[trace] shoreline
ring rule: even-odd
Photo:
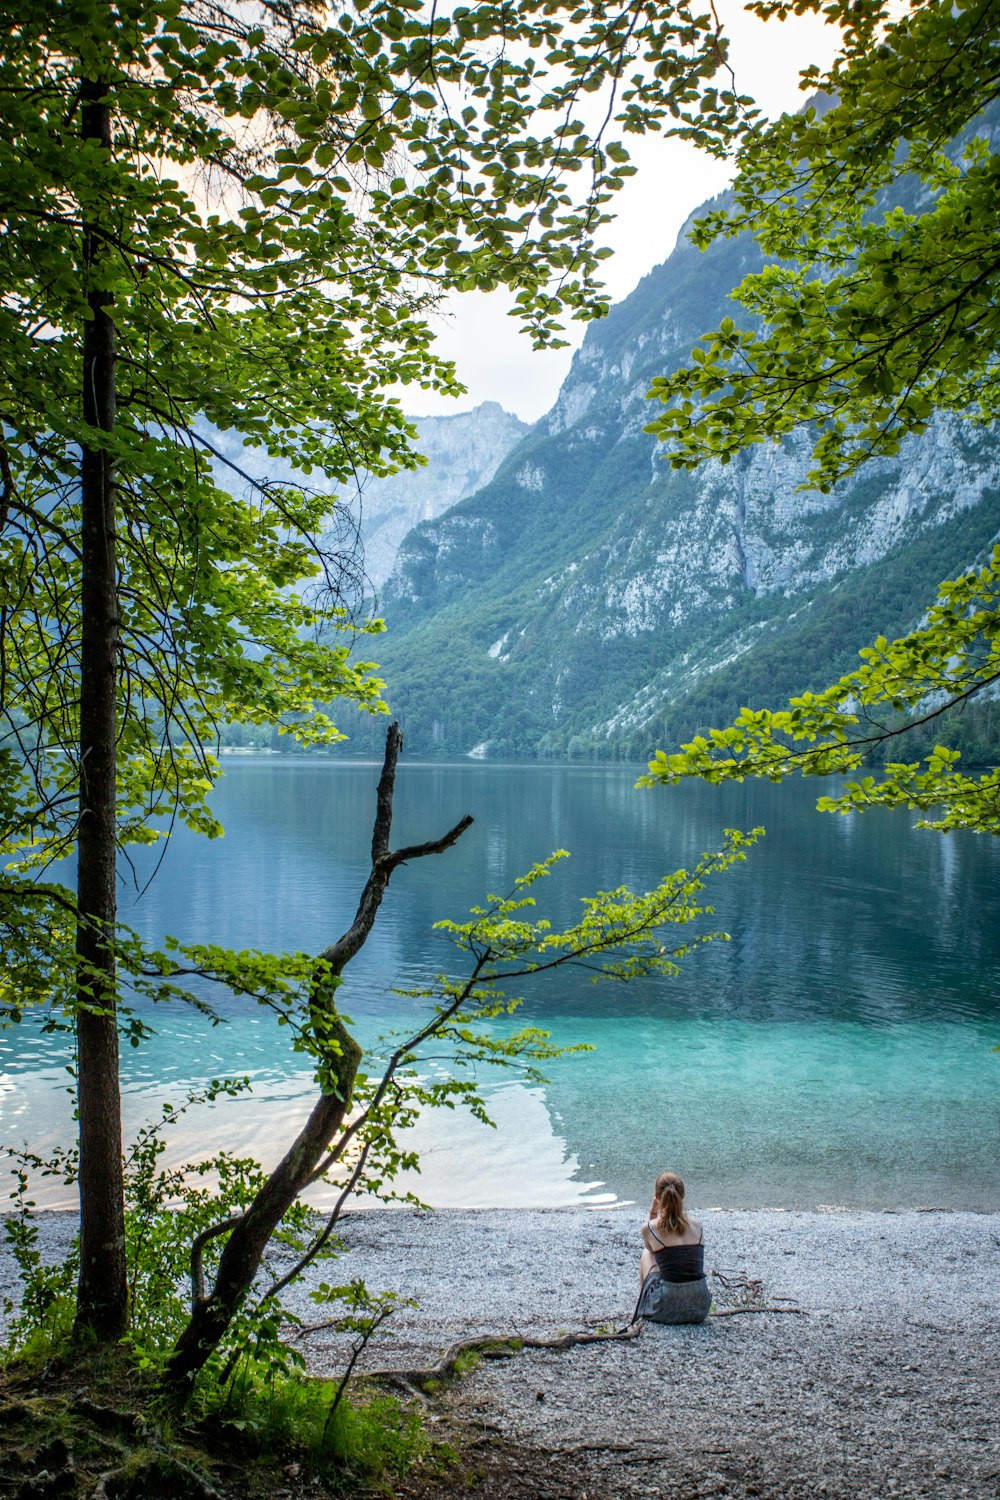
[[[642,1211],[633,1203],[514,1208],[460,1208],[416,1209],[407,1205],[368,1204],[362,1201],[343,1211],[338,1227],[350,1271],[381,1287],[393,1284],[402,1295],[424,1295],[423,1304],[398,1322],[422,1343],[440,1308],[465,1323],[488,1311],[487,1299],[477,1293],[477,1259],[488,1245],[494,1266],[489,1277],[492,1295],[500,1276],[527,1314],[534,1270],[574,1289],[574,1301],[587,1297],[613,1301],[638,1264]],[[883,1310],[962,1296],[1000,1313],[1000,1212],[931,1207],[867,1209],[821,1206],[811,1209],[764,1206],[747,1209],[691,1205],[705,1228],[706,1270],[725,1265],[765,1279],[778,1297],[790,1291],[804,1306],[852,1288],[863,1271],[864,1299],[878,1296]],[[39,1209],[32,1217],[39,1230],[38,1247],[46,1260],[60,1259],[69,1247],[78,1215],[68,1209]],[[14,1266],[5,1240],[0,1237],[0,1295],[14,1288]],[[460,1272],[466,1276],[467,1306],[457,1309],[449,1292]],[[812,1280],[788,1274],[802,1255],[808,1257]],[[531,1314],[536,1324],[546,1315],[546,1293]],[[309,1274],[289,1296],[307,1298]],[[272,1258],[279,1267],[289,1258],[279,1247]],[[567,1253],[573,1258],[573,1276],[561,1264]],[[569,1309],[559,1300],[553,1314],[563,1317]],[[952,1269],[964,1262],[964,1277]]]
[[[596,1215],[629,1215],[641,1223],[642,1217],[638,1200],[588,1201],[540,1206],[534,1204],[514,1205],[429,1205],[425,1208],[415,1208],[410,1204],[361,1199],[342,1208],[340,1222],[359,1216],[412,1215],[422,1218],[509,1216],[558,1215],[590,1217]],[[1000,1209],[928,1204],[873,1207],[831,1204],[793,1205],[700,1205],[690,1208],[695,1217],[716,1216],[808,1216],[861,1219],[882,1216],[893,1218],[940,1216],[949,1218],[996,1219],[1000,1235]],[[31,1216],[37,1221],[76,1219],[78,1215],[77,1207],[57,1203],[51,1206],[40,1204]],[[0,1225],[19,1211],[5,1200],[0,1201]],[[319,1221],[326,1217],[325,1207],[311,1204]],[[0,1264],[6,1254],[0,1241]],[[1000,1284],[1000,1265],[998,1261],[998,1288]]]
[[[712,1317],[703,1325],[676,1328],[645,1325],[639,1339],[486,1361],[439,1399],[483,1463],[485,1496],[553,1496],[569,1500],[637,1500],[641,1497],[802,1500],[996,1500],[1000,1495],[1000,1214],[952,1210],[712,1210],[691,1206],[705,1226],[706,1267],[763,1279],[769,1300],[788,1298],[806,1315]],[[603,1208],[393,1210],[357,1208],[339,1226],[347,1253],[334,1269],[337,1278],[363,1277],[372,1291],[393,1290],[419,1305],[399,1308],[358,1369],[428,1366],[457,1338],[620,1326],[630,1318],[636,1295],[641,1210],[623,1205]],[[314,1374],[341,1373],[351,1338],[319,1328],[299,1343]],[[40,1249],[51,1260],[67,1245],[76,1216],[69,1212],[39,1212]],[[308,1325],[317,1317],[306,1279],[289,1293],[289,1306]],[[12,1262],[0,1244],[0,1296],[11,1288]],[[541,1473],[559,1480],[551,1490],[539,1482]],[[331,1279],[329,1266],[317,1269],[314,1280]]]

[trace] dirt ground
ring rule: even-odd
[[[418,1403],[438,1450],[396,1484],[398,1500],[433,1500],[462,1494],[498,1500],[897,1500],[1000,1500],[1000,1216],[935,1212],[869,1214],[728,1212],[705,1215],[707,1266],[761,1279],[771,1310],[677,1328],[646,1325],[638,1339],[486,1358],[458,1380],[441,1382]],[[345,1228],[348,1273],[416,1299],[393,1319],[393,1336],[368,1350],[367,1366],[408,1370],[429,1366],[452,1341],[488,1334],[544,1336],[627,1322],[635,1292],[636,1224],[622,1213],[522,1211],[516,1213],[352,1214]],[[302,1467],[272,1465],[266,1480],[237,1452],[220,1477],[219,1493],[232,1500],[319,1500],[329,1491]],[[8,1462],[0,1474],[0,1496],[36,1500],[74,1491],[32,1484],[36,1466]],[[344,1341],[320,1332],[304,1344],[313,1372],[328,1376],[344,1369]],[[13,1454],[17,1436],[9,1419],[0,1446]],[[64,1229],[52,1215],[52,1251]],[[379,1492],[355,1485],[352,1500]],[[155,1500],[141,1491],[126,1500]]]

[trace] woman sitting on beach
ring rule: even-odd
[[[657,1178],[648,1223],[641,1229],[644,1247],[640,1263],[640,1294],[635,1315],[666,1324],[701,1323],[707,1318],[711,1305],[711,1295],[704,1272],[703,1226],[684,1212],[684,1183],[676,1173],[666,1171]]]

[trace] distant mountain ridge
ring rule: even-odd
[[[494,401],[487,401],[464,413],[412,418],[417,431],[416,449],[427,459],[426,465],[414,470],[405,470],[385,479],[367,479],[362,492],[362,532],[364,540],[366,573],[373,584],[380,589],[392,571],[405,536],[421,522],[430,521],[491,481],[504,458],[530,430],[528,425]]]
[[[306,477],[262,449],[248,448],[237,433],[211,431],[211,442],[218,452],[252,479],[306,484],[324,493],[338,493],[346,505],[356,507],[364,552],[364,569],[370,583],[379,590],[393,568],[399,547],[406,534],[422,521],[430,520],[490,482],[506,454],[528,433],[530,427],[494,401],[487,401],[464,413],[412,418],[417,435],[414,447],[428,462],[413,470],[403,470],[382,480],[361,474],[356,494],[316,472]],[[218,482],[228,489],[241,481],[231,467],[218,462],[214,465]]]
[[[830,495],[798,490],[809,465],[804,439],[753,448],[725,468],[712,461],[695,474],[671,471],[660,446],[642,430],[656,412],[646,398],[651,379],[684,361],[700,336],[732,310],[726,292],[763,261],[748,235],[697,252],[682,235],[674,252],[601,322],[591,325],[551,412],[506,455],[489,484],[405,537],[382,601],[389,632],[377,645],[391,704],[416,752],[637,756],[729,718],[743,703],[774,704],[795,690],[820,687],[855,663],[857,648],[878,634],[896,635],[916,624],[941,579],[974,565],[1000,531],[1000,444],[994,431],[942,416],[892,460],[872,465]]]

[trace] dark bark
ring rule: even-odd
[[[320,956],[310,998],[311,1023],[325,1059],[321,1074],[323,1090],[301,1132],[244,1215],[229,1232],[210,1296],[195,1296],[190,1321],[181,1334],[167,1368],[165,1382],[169,1395],[179,1404],[187,1400],[197,1375],[218,1345],[247,1294],[267,1246],[282,1217],[312,1180],[346,1118],[362,1051],[336,1011],[336,979],[362,947],[370,933],[393,871],[408,859],[439,852],[453,845],[473,820],[466,817],[439,840],[393,852],[389,847],[395,774],[402,742],[399,726],[393,722],[387,733],[384,763],[378,789],[372,845],[372,868],[350,928]],[[196,1245],[192,1261],[192,1279],[196,1288],[201,1284],[200,1245]]]
[[[108,1340],[121,1336],[128,1320],[114,939],[116,907],[117,566],[114,476],[111,455],[98,442],[83,444],[81,459],[81,504],[80,789],[78,841],[77,1020],[81,1236],[76,1329]],[[83,414],[86,425],[104,434],[113,431],[116,411],[115,328],[109,310],[113,297],[95,284],[101,251],[93,223],[85,219],[83,257],[90,313],[83,330]],[[111,119],[106,84],[91,82],[83,85],[82,136],[111,150]]]

